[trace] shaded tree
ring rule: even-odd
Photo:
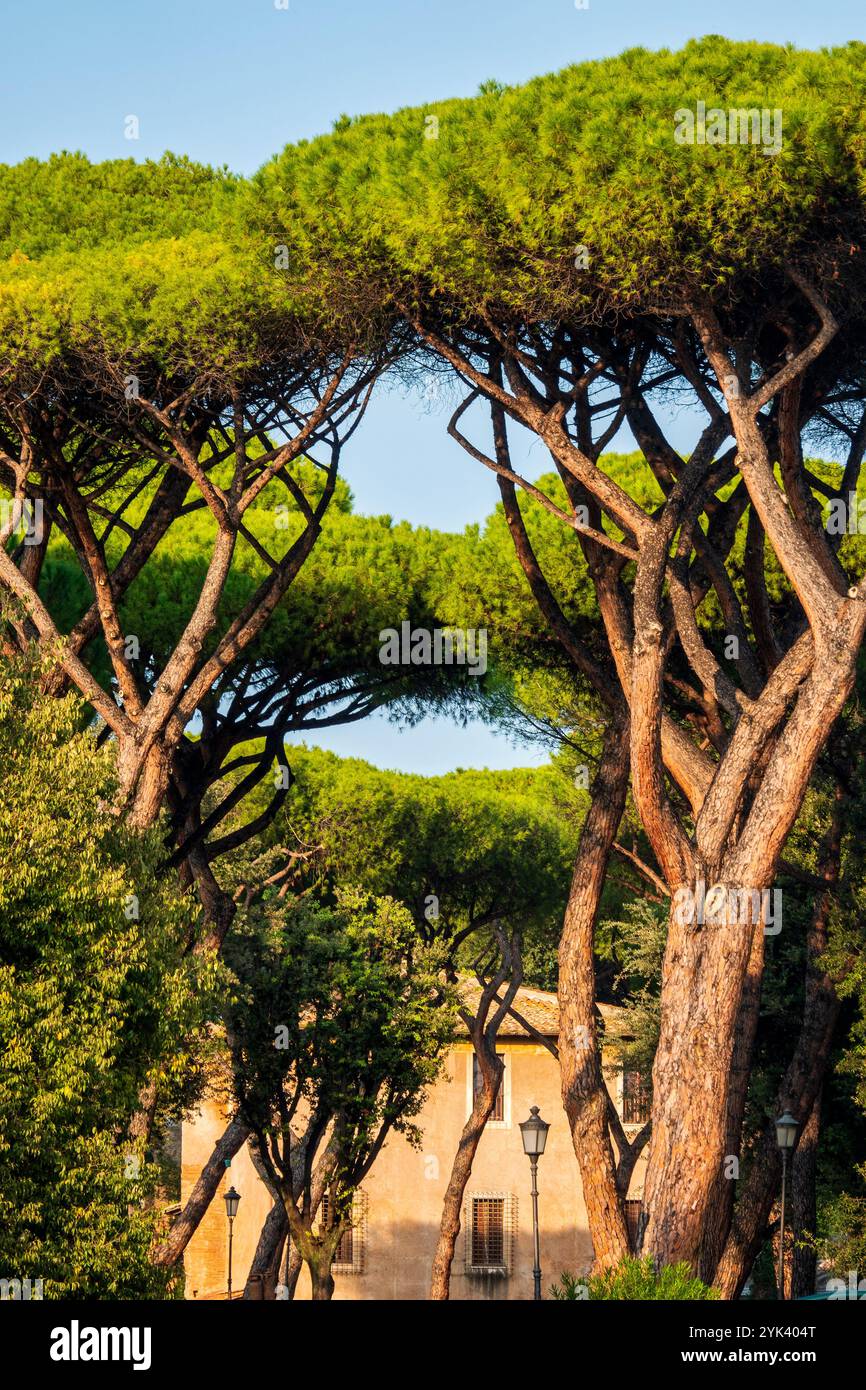
[[[352,1199],[390,1133],[400,1133],[417,1143],[413,1119],[423,1103],[426,1087],[435,1079],[453,1033],[454,1019],[442,978],[442,950],[420,943],[409,913],[395,902],[346,889],[331,910],[300,903],[272,912],[266,932],[232,937],[229,951],[239,979],[238,998],[227,1019],[234,1088],[240,1116],[250,1127],[271,1188],[283,1205],[291,1236],[310,1271],[314,1299],[329,1299],[333,1292],[332,1263],[340,1238],[351,1223]],[[317,1176],[328,1194],[327,1221],[315,1225]],[[300,1144],[300,1163],[293,1160]]]

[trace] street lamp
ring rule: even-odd
[[[240,1195],[233,1186],[224,1194],[224,1198],[229,1226],[228,1259],[228,1299],[231,1300],[232,1294],[232,1254],[233,1232],[233,1222],[238,1210]]]
[[[538,1106],[532,1106],[529,1119],[519,1124],[525,1153],[529,1156],[531,1165],[534,1244],[534,1301],[541,1301],[540,1237],[539,1233],[537,1171],[538,1158],[544,1153],[549,1125],[540,1118]]]
[[[797,1120],[787,1110],[775,1123],[777,1144],[782,1156],[782,1183],[778,1266],[778,1277],[779,1299],[785,1299],[784,1277],[784,1252],[787,1161],[788,1155],[794,1148],[798,1126]]]

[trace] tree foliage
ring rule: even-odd
[[[110,750],[97,751],[92,734],[81,725],[81,703],[71,696],[59,702],[34,694],[34,672],[7,667],[0,690],[0,1025],[0,1261],[4,1276],[44,1280],[44,1297],[145,1297],[165,1294],[165,1277],[149,1266],[148,1253],[156,1228],[159,1169],[143,1146],[125,1138],[129,1119],[147,1082],[160,1081],[162,1114],[169,1114],[194,1093],[198,1072],[196,1038],[215,976],[207,961],[185,954],[195,919],[192,905],[162,868],[160,836],[132,834],[110,812],[114,775]]]

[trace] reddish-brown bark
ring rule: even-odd
[[[629,1243],[622,1198],[627,1187],[627,1175],[624,1169],[625,1189],[619,1185],[609,1129],[608,1096],[601,1070],[595,990],[594,937],[597,914],[611,849],[624,809],[628,778],[628,726],[611,729],[593,785],[590,806],[582,829],[560,941],[558,994],[560,1018],[559,1049],[562,1095],[580,1171],[596,1262],[600,1268],[608,1268],[629,1252]]]
[[[631,791],[667,890],[697,898],[701,885],[748,895],[770,889],[821,754],[849,696],[866,624],[866,602],[846,575],[822,521],[803,460],[801,434],[840,370],[830,351],[840,326],[813,284],[791,267],[777,295],[741,309],[736,330],[704,299],[671,310],[671,323],[646,323],[640,331],[580,322],[551,328],[497,322],[492,309],[472,331],[453,330],[411,314],[418,333],[459,375],[470,391],[448,428],[473,457],[497,474],[516,551],[549,630],[611,714],[629,706]],[[660,1035],[653,1073],[652,1137],[645,1188],[643,1248],[663,1262],[685,1259],[708,1276],[723,1246],[720,1281],[727,1288],[739,1278],[723,1272],[729,1253],[730,1191],[719,1197],[724,1158],[737,1155],[754,1040],[762,968],[759,920],[729,912],[708,923],[682,920],[672,905],[662,977]],[[516,499],[518,489],[575,532],[595,589],[607,646],[579,644],[530,542]],[[666,442],[649,406],[653,374],[687,383],[709,419],[687,460]],[[664,499],[650,511],[598,464],[599,452],[625,414]],[[504,433],[510,419],[533,431],[548,449],[568,496],[568,507],[514,470]],[[831,1009],[807,1034],[787,1084],[800,1104],[811,1106]],[[479,395],[492,405],[494,450],[489,456],[456,428],[464,412]],[[590,1221],[605,1249],[610,1171],[608,1156],[599,1149],[588,1180],[601,1195]],[[720,656],[697,616],[711,590],[735,643]],[[781,618],[769,601],[762,557],[767,545],[791,588]],[[834,415],[835,427],[852,442],[844,480],[849,488],[862,467],[866,430]],[[564,1011],[580,998],[592,948],[588,934],[581,943],[582,966],[560,990]],[[733,538],[748,512],[744,599],[734,580]],[[600,428],[597,385],[603,381],[613,419]],[[748,1182],[742,1218],[750,1231]],[[636,563],[631,589],[625,562]]]
[[[218,1141],[195,1183],[180,1214],[175,1219],[166,1237],[153,1252],[152,1261],[157,1267],[170,1268],[179,1261],[210,1205],[225,1174],[227,1163],[239,1152],[249,1135],[249,1128],[235,1117],[228,1125]]]
[[[493,1111],[502,1081],[504,1066],[496,1051],[498,1030],[513,1002],[522,980],[522,965],[517,937],[508,939],[501,928],[495,928],[500,955],[498,967],[487,981],[481,981],[481,994],[474,1014],[464,1007],[459,1010],[469,1032],[482,1084],[474,1090],[472,1109],[461,1134],[443,1201],[443,1212],[432,1266],[430,1299],[436,1302],[449,1299],[451,1271],[462,1218],[463,1201],[476,1153],[487,1123]]]

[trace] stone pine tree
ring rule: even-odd
[[[731,1254],[730,1227],[713,1229],[720,1175],[740,1140],[746,1074],[760,995],[766,900],[811,778],[852,690],[866,619],[866,604],[825,524],[822,502],[844,507],[859,478],[866,441],[863,316],[863,45],[814,54],[707,38],[676,54],[635,52],[529,83],[435,106],[438,139],[424,139],[425,109],[351,122],[320,142],[287,151],[257,176],[263,216],[305,208],[326,276],[362,276],[417,338],[419,360],[448,365],[466,390],[449,429],[475,459],[496,474],[521,562],[550,626],[609,712],[610,734],[587,819],[563,936],[560,978],[562,1076],[598,1261],[612,1264],[629,1248],[595,1043],[591,949],[598,894],[628,785],[672,904],[663,973],[660,1038],[654,1064],[652,1136],[641,1226],[641,1248],[665,1263],[683,1259],[711,1278]],[[532,496],[574,534],[574,577],[589,571],[605,632],[599,647],[565,621],[556,589],[536,561],[522,518],[519,496]],[[649,506],[599,466],[601,453],[623,424],[630,427],[658,496]],[[514,430],[526,430],[544,445],[562,481],[564,500],[537,488],[512,463]],[[806,466],[804,443],[819,429],[844,465],[829,487]],[[784,1101],[804,1123],[815,1101],[815,1068],[797,1067]],[[688,406],[694,434],[685,450],[673,447],[660,405]],[[725,641],[706,641],[699,619],[708,602],[724,615]],[[747,540],[743,576],[733,574],[732,543],[744,527]],[[769,565],[778,566],[785,602],[775,604],[767,583]]]
[[[110,164],[94,168],[75,156],[4,172],[0,197],[5,248],[0,336],[4,366],[0,410],[0,480],[14,506],[3,517],[0,582],[13,603],[3,638],[12,650],[36,643],[57,656],[56,688],[75,685],[117,741],[121,804],[134,825],[151,825],[172,793],[184,802],[184,768],[178,764],[185,731],[225,672],[242,664],[311,553],[336,490],[341,450],[362,415],[382,358],[369,330],[362,342],[349,321],[334,324],[315,289],[295,271],[282,243],[247,235],[235,213],[234,183],[223,176],[168,158],[158,165]],[[159,548],[182,540],[185,520],[207,516],[199,577],[171,646],[149,667],[141,662],[137,637],[121,625],[121,600]],[[91,600],[70,631],[61,632],[40,594],[40,577],[52,530],[65,538],[87,582]],[[191,850],[186,861],[210,919],[208,944],[219,945],[231,917],[205,857]],[[25,507],[37,512],[38,523],[12,554],[5,546]],[[258,560],[258,582],[233,603],[233,578]],[[264,506],[283,519],[264,541],[253,517]],[[94,671],[93,640],[107,659],[101,680]],[[58,201],[72,209],[59,220],[52,215]]]
[[[785,1109],[787,1095],[805,1084],[818,1095],[793,1160],[791,1228],[803,1232],[815,1230],[815,1145],[820,1129],[820,1092],[828,1092],[830,1066],[839,1064],[839,1048],[851,1018],[844,997],[856,994],[862,936],[858,914],[862,763],[860,748],[862,668],[856,692],[828,739],[779,868],[778,888],[785,914],[768,925],[768,955],[760,971],[751,973],[747,989],[760,989],[761,1004],[754,1044],[746,1037],[734,1057],[734,1084],[746,1092],[746,1119],[739,1133],[733,1118],[727,1163],[719,1178],[706,1243],[731,1236],[715,1282],[729,1296],[736,1296],[770,1230],[782,1175],[772,1120]],[[472,572],[463,582],[478,590],[483,609],[486,594],[497,595],[496,639],[491,648],[498,662],[504,651],[539,715],[565,727],[569,744],[582,744],[583,776],[597,759],[598,726],[602,708],[596,699],[574,700],[569,689],[568,672],[576,670],[564,647],[557,663],[555,638],[544,630],[540,608],[533,624],[530,589],[520,592],[521,569],[509,537],[504,506],[486,525]],[[539,567],[550,576],[569,572],[570,534],[554,516],[530,498],[521,513]],[[664,900],[665,883],[647,861],[628,813],[611,847],[617,866],[628,865],[656,901]],[[599,622],[586,573],[578,585],[562,595],[563,612],[591,643]],[[635,1159],[647,1139],[646,1128],[629,1142],[611,1105],[607,1113],[617,1158],[617,1188],[626,1195]],[[793,1294],[809,1292],[814,1283],[814,1252],[804,1240],[787,1252]],[[842,554],[848,575],[860,583],[866,547],[862,534],[849,534],[842,539]],[[721,610],[710,602],[700,616],[705,639],[723,649],[726,625]],[[620,484],[634,486],[636,457],[605,454],[603,466]],[[779,616],[796,601],[784,591],[781,570],[771,564],[766,579]],[[735,584],[742,582],[748,529],[741,526],[730,559]],[[812,459],[809,469],[827,485],[840,481],[842,467]],[[652,1067],[656,1021],[640,1054],[640,1069]],[[608,898],[600,909],[607,918],[619,911],[609,892],[619,867],[607,874]],[[554,495],[561,485],[552,477],[538,482]],[[833,527],[833,503],[827,506],[828,527]],[[780,1015],[786,1020],[781,1028],[769,1022]],[[583,886],[578,875],[573,892],[579,895]],[[646,979],[644,956],[639,974]]]

